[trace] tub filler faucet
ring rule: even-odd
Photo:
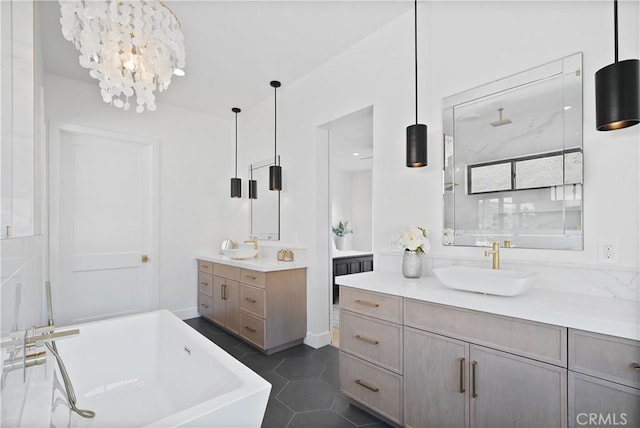
[[[4,388],[5,376],[10,372],[19,369],[23,369],[23,382],[26,382],[26,368],[46,364],[46,352],[37,349],[44,345],[55,358],[61,374],[70,408],[79,415],[85,418],[92,418],[96,415],[94,411],[79,409],[76,405],[76,396],[64,363],[58,352],[55,340],[74,336],[80,333],[79,329],[56,331],[53,319],[50,282],[45,282],[48,314],[48,322],[46,326],[34,327],[21,332],[14,332],[10,334],[10,339],[2,343],[2,352],[9,352],[9,357],[2,363],[2,387]]]

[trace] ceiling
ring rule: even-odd
[[[232,118],[231,108],[235,106],[245,109],[257,104],[271,95],[273,90],[269,85],[270,80],[280,80],[284,88],[412,8],[414,2],[403,0],[377,1],[340,1],[336,0],[318,1],[297,0],[281,1],[200,1],[174,0],[165,2],[180,19],[185,39],[187,61],[185,77],[174,77],[168,90],[158,95],[158,104],[167,103],[225,118]],[[59,21],[59,6],[57,1],[39,1],[36,8],[38,33],[43,49],[45,71],[96,85],[96,100],[101,101],[97,84],[78,63],[78,55],[73,45],[62,37]]]

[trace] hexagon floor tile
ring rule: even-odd
[[[306,345],[301,345],[267,356],[229,333],[202,318],[193,318],[185,322],[256,372],[273,385],[262,425],[263,428],[312,428],[316,427],[329,428],[345,428],[364,427],[389,428],[387,424],[349,404],[349,400],[340,392],[338,374],[338,349],[328,345],[319,349],[314,349]]]

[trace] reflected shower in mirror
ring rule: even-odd
[[[250,227],[250,234],[260,240],[265,240],[276,241],[280,239],[280,192],[269,191],[269,167],[274,165],[274,158],[263,161],[249,164],[249,176],[251,180],[255,180],[255,189],[249,191],[251,204]],[[280,163],[279,155],[277,159],[279,165]],[[256,198],[252,198],[255,194]]]
[[[583,246],[582,231],[583,160],[582,147],[582,54],[578,53],[443,99],[444,165],[444,245],[487,246],[493,241],[510,240],[513,247],[581,250]]]

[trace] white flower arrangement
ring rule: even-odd
[[[428,232],[424,227],[416,226],[411,226],[400,230],[399,234],[398,243],[405,248],[405,251],[413,251],[420,254],[426,253],[430,248],[430,244],[428,240]]]

